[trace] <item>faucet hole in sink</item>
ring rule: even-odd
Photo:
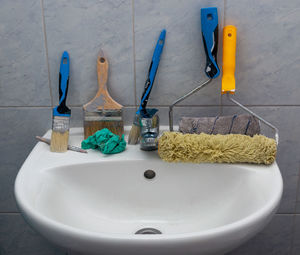
[[[153,228],[143,228],[139,230],[134,234],[162,234],[162,232],[157,229]]]
[[[156,175],[155,171],[154,171],[150,169],[148,171],[147,169],[144,173],[144,177],[147,179],[153,179]]]

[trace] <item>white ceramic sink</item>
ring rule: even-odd
[[[113,155],[105,155],[95,151],[85,154],[69,151],[65,153],[50,153],[48,144],[38,143],[30,154],[20,170],[15,183],[15,194],[18,206],[28,223],[44,237],[67,250],[82,254],[125,255],[152,255],[156,254],[181,255],[224,254],[241,244],[256,234],[270,221],[278,206],[282,193],[282,178],[277,163],[268,166],[240,164],[206,164],[166,163],[160,160],[156,152],[145,152],[140,150],[138,146],[128,146],[125,152]],[[75,128],[70,131],[70,144],[79,146],[82,139],[82,129]],[[163,234],[134,234],[142,228],[155,228]],[[150,168],[157,174],[153,179],[144,178],[144,172]],[[45,137],[51,137],[48,131]]]

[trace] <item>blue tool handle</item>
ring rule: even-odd
[[[138,111],[135,113],[139,114],[141,110],[145,109],[148,102],[148,99],[153,86],[153,85],[157,71],[159,65],[161,53],[162,53],[163,49],[165,43],[166,31],[164,28],[161,32],[154,51],[151,63],[149,69],[148,73],[148,77],[145,83],[143,95],[142,96],[140,105]]]
[[[209,8],[202,8],[201,11],[201,25],[203,42],[206,55],[206,63],[205,72],[208,77],[212,79],[218,77],[220,73],[220,70],[217,63],[218,38],[218,16],[217,9],[216,7],[213,7]]]
[[[70,116],[71,112],[71,111],[66,105],[66,100],[68,91],[69,79],[69,63],[70,65],[69,55],[67,51],[64,51],[62,55],[60,67],[59,78],[59,105],[53,109],[53,112],[54,116]]]

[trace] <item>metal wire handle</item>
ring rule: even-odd
[[[172,131],[173,131],[173,108],[174,106],[187,98],[201,89],[212,81],[212,79],[209,79],[207,80],[186,94],[182,96],[173,102],[169,107],[169,130]]]
[[[279,132],[278,128],[277,128],[273,125],[255,113],[237,101],[231,97],[229,93],[227,93],[227,98],[232,102],[247,112],[254,116],[268,126],[272,129],[273,129],[275,138],[277,145],[279,144]]]

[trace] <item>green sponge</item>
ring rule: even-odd
[[[126,144],[125,140],[124,139],[124,135],[122,135],[121,140],[119,136],[113,133],[109,130],[106,128],[103,129],[98,131],[91,136],[90,136],[86,139],[82,141],[81,145],[82,149],[95,149],[100,151],[105,154],[112,154],[119,153],[125,150]]]

